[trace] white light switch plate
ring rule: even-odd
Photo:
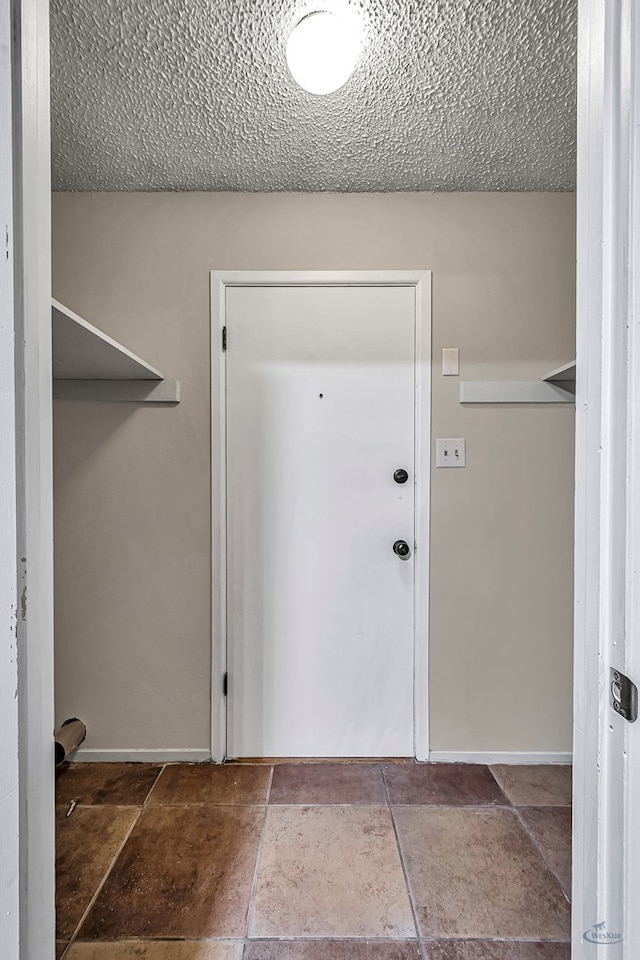
[[[443,348],[442,353],[442,376],[459,376],[459,348]]]
[[[438,438],[436,441],[436,468],[445,468],[466,467],[466,442],[464,438]]]

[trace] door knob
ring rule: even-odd
[[[410,553],[410,548],[408,543],[404,540],[397,540],[393,546],[393,551],[401,558],[405,559],[409,557]]]
[[[396,483],[403,484],[407,482],[408,478],[408,472],[404,469],[400,468],[394,471],[393,477]]]

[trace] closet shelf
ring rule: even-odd
[[[180,381],[169,380],[158,370],[57,301],[52,299],[52,340],[54,396],[59,399],[77,399],[140,402],[178,403],[180,398]]]
[[[483,403],[575,403],[576,360],[574,360],[559,367],[542,376],[540,380],[528,381],[462,381],[459,386],[459,400],[461,404]]]

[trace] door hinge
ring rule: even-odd
[[[633,722],[637,719],[638,713],[638,691],[636,686],[630,679],[614,668],[610,668],[610,704],[614,711],[628,721]]]
[[[223,677],[223,696],[226,697],[228,692],[228,675],[226,672]]]
[[[222,329],[222,350],[223,352],[227,350],[227,328],[225,325]]]

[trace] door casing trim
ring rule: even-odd
[[[429,760],[428,672],[429,664],[429,561],[431,458],[431,271],[408,271],[212,271],[210,275],[211,313],[211,437],[212,465],[212,596],[211,757],[214,762],[222,762],[226,757],[227,729],[226,698],[223,692],[223,678],[227,670],[226,478],[226,354],[222,348],[222,331],[226,324],[226,287],[305,286],[409,286],[415,288],[414,407],[414,451],[416,475],[414,540],[416,545],[414,572],[414,755],[418,761]]]

